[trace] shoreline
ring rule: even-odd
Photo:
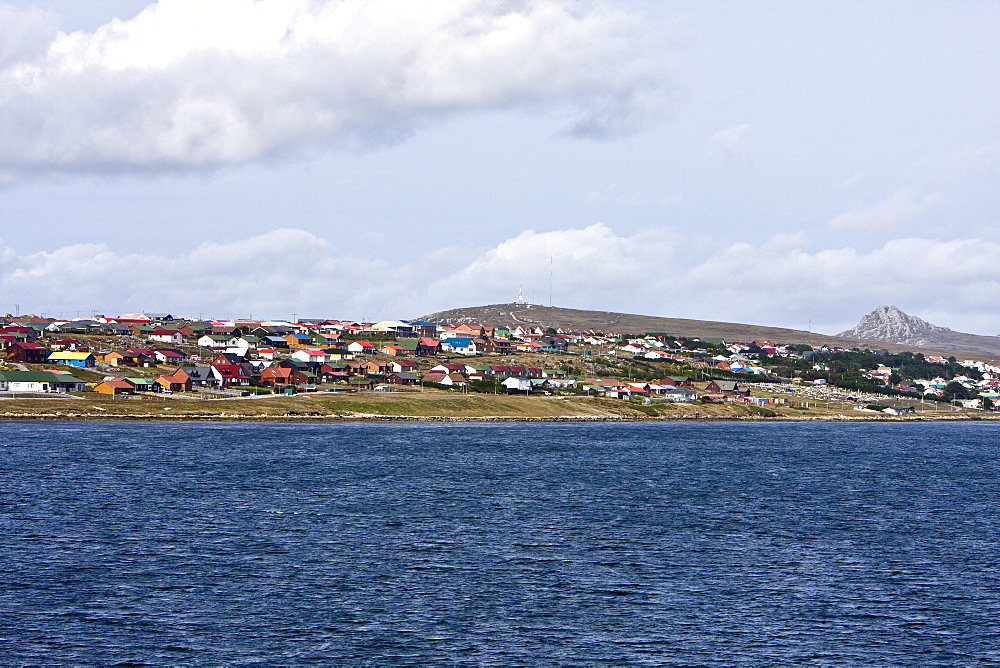
[[[256,423],[266,422],[283,423],[398,422],[499,423],[535,422],[540,423],[629,423],[692,422],[812,423],[817,422],[852,423],[975,422],[1000,422],[1000,414],[994,417],[965,415],[949,416],[792,416],[782,415],[771,417],[753,415],[733,416],[700,416],[696,415],[660,417],[604,416],[420,416],[365,414],[349,415],[210,415],[188,414],[166,415],[157,414],[141,415],[88,415],[49,413],[26,413],[15,415],[0,415],[0,422],[32,421],[47,422],[183,422]]]

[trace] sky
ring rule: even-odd
[[[524,300],[544,305],[768,325],[836,334],[882,303],[958,331],[1000,335],[1000,2],[982,1],[776,2],[525,0],[159,0],[0,0],[0,312],[70,317],[143,311],[202,317],[408,319],[450,308]]]

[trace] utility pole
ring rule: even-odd
[[[553,281],[553,256],[550,255],[550,272],[549,291],[549,295],[550,307],[554,306],[553,305],[552,291]]]

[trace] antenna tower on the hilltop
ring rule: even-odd
[[[519,290],[518,295],[517,304],[522,305],[524,304],[523,295],[523,284],[519,284]]]

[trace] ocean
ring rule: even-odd
[[[954,665],[1000,663],[1000,430],[984,423],[869,424],[705,423],[562,424],[370,423],[313,424],[0,422],[0,665],[148,665],[195,664],[553,665],[558,664],[742,665],[781,664]]]

